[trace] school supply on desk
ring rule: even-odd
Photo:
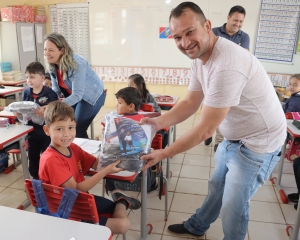
[[[291,123],[298,129],[300,129],[300,121],[296,120],[295,120]]]
[[[85,151],[93,155],[100,151],[101,146],[101,142],[100,141],[87,139],[81,138],[75,138],[73,142],[74,143],[79,146]]]
[[[9,122],[9,118],[1,117],[0,118],[0,127],[8,127],[10,125]]]
[[[300,156],[300,139],[298,138],[294,138],[296,139],[289,139],[286,146],[285,158],[291,161],[293,161],[295,158]],[[291,123],[297,128],[300,129],[297,125],[300,126],[299,122],[300,116],[300,115],[298,112],[287,112],[289,113],[285,113],[286,119],[292,119],[295,120]]]
[[[171,96],[167,95],[153,94],[154,99],[155,97],[156,102],[171,102],[175,99]]]
[[[17,113],[18,113],[22,114],[18,116],[17,117],[19,121],[25,123],[23,124],[27,124],[29,120],[33,120],[31,121],[37,124],[42,125],[43,125],[44,121],[44,118],[37,115],[36,113],[41,107],[36,103],[29,101],[25,101],[21,102],[15,102],[11,103],[6,107],[3,109],[6,111]]]
[[[10,62],[2,62],[0,63],[2,74],[6,72],[12,71],[11,64]]]
[[[22,72],[18,71],[8,71],[10,72],[6,72],[2,73],[2,79],[5,81],[18,81],[23,79]]]
[[[150,153],[151,145],[152,140],[155,134],[155,127],[151,125],[139,125],[139,123],[131,119],[122,117],[112,113],[105,115],[106,122],[105,123],[105,129],[103,141],[101,147],[100,160],[102,166],[106,166],[118,160],[122,161],[116,166],[132,172],[136,172],[140,170],[144,165],[144,161],[140,161],[140,156],[146,154]]]

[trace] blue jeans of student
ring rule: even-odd
[[[219,145],[214,157],[215,161],[215,170],[208,183],[209,192],[201,208],[197,209],[195,214],[184,223],[184,227],[191,232],[199,235],[203,234],[218,217],[220,214],[224,236],[223,240],[244,240],[246,233],[249,218],[248,213],[250,205],[250,200],[257,190],[268,178],[279,159],[280,148],[272,153],[257,153],[252,151],[242,143],[232,143],[227,140],[223,140]]]
[[[76,137],[79,138],[88,138],[87,130],[89,126],[92,122],[94,118],[104,104],[106,97],[106,93],[103,92],[103,93],[98,99],[94,105],[92,105],[83,100],[82,100],[72,107],[74,108],[76,120]]]

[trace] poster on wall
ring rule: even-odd
[[[50,8],[50,22],[51,32],[57,32],[63,35],[72,48],[74,52],[84,57],[88,61],[90,61],[89,36],[89,12],[88,3],[71,3],[69,4],[57,4]]]
[[[281,62],[292,63],[294,55],[298,41],[298,33],[300,14],[300,0],[262,0],[258,30],[255,49],[254,54],[257,58],[261,60]]]
[[[297,48],[297,53],[300,53],[300,31],[299,33],[298,41]]]

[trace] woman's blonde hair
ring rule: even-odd
[[[56,45],[56,47],[60,50],[64,48],[64,52],[62,56],[61,55],[60,63],[58,67],[59,69],[65,73],[72,70],[77,70],[77,64],[73,57],[73,51],[71,47],[69,45],[66,40],[61,34],[55,33],[51,33],[46,35],[45,34],[44,41],[46,41],[47,40],[51,42]],[[45,63],[47,71],[53,71],[55,68],[55,64],[51,63],[48,63],[46,59],[45,58]]]

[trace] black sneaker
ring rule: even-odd
[[[297,210],[298,204],[298,203],[294,205],[294,209]]]
[[[287,195],[289,201],[294,203],[298,203],[299,197],[299,193],[292,193]]]
[[[189,232],[188,230],[184,228],[184,222],[181,224],[176,224],[170,225],[168,226],[168,230],[173,233],[182,234],[190,234],[194,236],[198,236],[200,237],[204,235],[205,234],[200,235]]]
[[[124,200],[129,204],[126,206],[126,210],[128,208],[132,210],[135,210],[140,208],[141,207],[141,203],[140,202],[137,198],[128,196],[119,190],[115,189],[111,194],[114,202],[121,201],[119,200]]]
[[[212,137],[209,138],[204,141],[204,142],[207,147],[212,141]]]
[[[215,144],[214,148],[214,152],[216,152],[218,147],[218,144]]]

